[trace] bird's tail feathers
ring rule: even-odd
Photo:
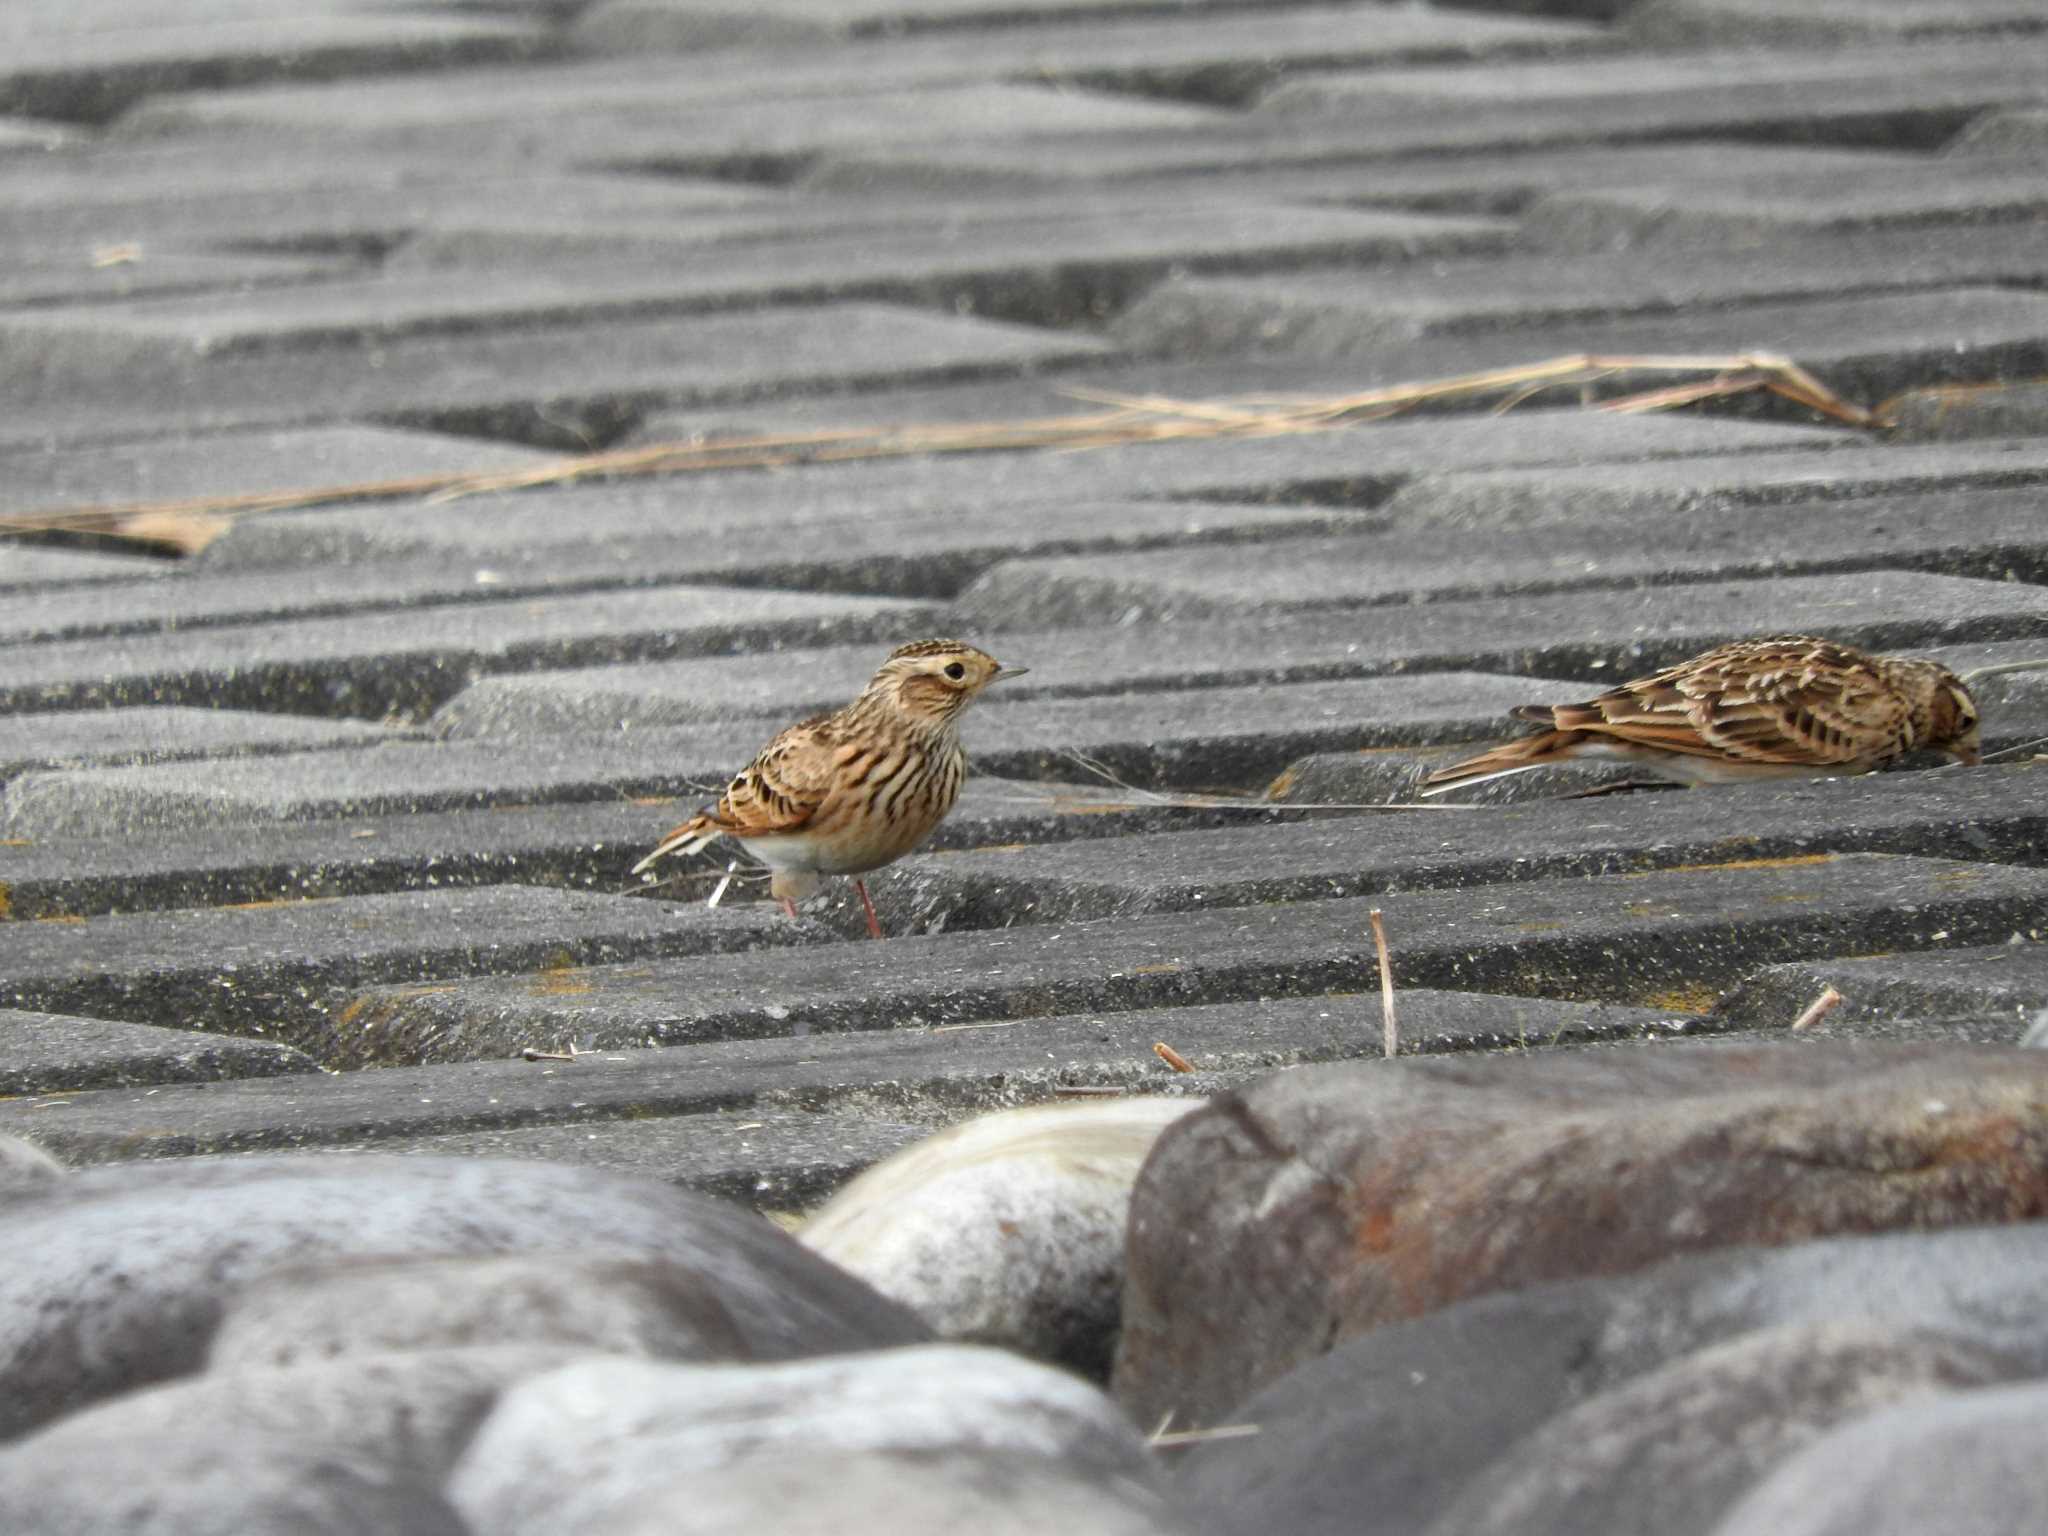
[[[1558,760],[1563,750],[1581,738],[1578,732],[1551,730],[1512,741],[1453,764],[1429,775],[1419,793],[1426,798],[1546,766]]]
[[[672,829],[651,852],[636,863],[629,872],[635,876],[646,870],[657,861],[672,854],[690,854],[700,851],[720,835],[720,829],[706,816],[700,814]]]

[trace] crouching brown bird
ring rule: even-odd
[[[722,835],[730,838],[772,871],[770,890],[791,916],[825,875],[853,875],[872,937],[884,937],[861,875],[901,858],[933,831],[956,803],[968,766],[955,726],[961,712],[991,683],[1029,670],[1003,667],[983,651],[954,639],[931,639],[903,645],[891,653],[858,697],[840,710],[805,720],[779,733],[727,786],[718,800],[669,832],[631,871],[637,875],[666,855],[695,853]]]
[[[1754,779],[1861,774],[1914,749],[1939,749],[1969,764],[1980,760],[1979,713],[1970,691],[1957,675],[1937,662],[1878,656],[1812,636],[1792,636],[1726,644],[1650,676],[1630,681],[1577,705],[1518,707],[1514,716],[1548,728],[1434,772],[1424,783],[1426,796],[1573,759],[1620,760],[1684,784],[1728,783]]]

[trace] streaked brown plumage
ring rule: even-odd
[[[860,875],[902,857],[927,836],[953,808],[968,765],[955,728],[958,716],[988,684],[1028,670],[1002,667],[983,651],[957,640],[935,639],[909,643],[892,652],[857,699],[840,710],[803,721],[778,734],[712,805],[670,831],[632,870],[637,875],[665,855],[697,852],[720,836],[730,837],[772,871],[771,892],[791,914],[825,875]],[[883,936],[863,881],[855,879],[873,937]]]
[[[1422,792],[1426,796],[1574,758],[1621,760],[1686,784],[1734,782],[1763,778],[1861,774],[1914,749],[1937,749],[1971,764],[1979,760],[1979,713],[1969,690],[1953,672],[1936,662],[1878,656],[1808,635],[1727,644],[1660,672],[1619,686],[1581,704],[1519,707],[1514,716],[1548,728],[1432,773]]]

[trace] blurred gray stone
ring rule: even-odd
[[[260,1531],[299,1536],[469,1536],[470,1529],[430,1480],[400,1476],[312,1445],[265,1437],[219,1438],[204,1426],[183,1425],[155,1436],[112,1443],[68,1437],[46,1446],[33,1439],[0,1449],[0,1520],[11,1530],[43,1536],[104,1536],[113,1530],[138,1536],[247,1536]]]
[[[1915,1401],[2009,1379],[2020,1366],[1963,1338],[1870,1325],[1822,1324],[1766,1329],[1687,1355],[1557,1415],[1478,1475],[1428,1529],[1443,1536],[1578,1536],[1586,1531],[1653,1530],[1673,1536],[1699,1536],[1714,1529],[1722,1512],[1775,1466],[1830,1429],[1895,1403]]]
[[[1017,1110],[968,1120],[869,1169],[808,1219],[797,1233],[801,1242],[914,1311],[945,1339],[998,1345],[1106,1381],[1119,1322],[1124,1236],[1131,1186],[1160,1129],[1196,1107],[1187,1099],[1138,1098]]]
[[[567,1251],[669,1260],[694,1267],[719,1288],[720,1299],[741,1330],[811,1353],[916,1341],[924,1332],[911,1316],[810,1254],[750,1213],[652,1182],[530,1163],[345,1159],[167,1165],[94,1170],[60,1181],[42,1198],[14,1203],[7,1212],[18,1255],[0,1277],[0,1429],[15,1435],[104,1397],[199,1369],[230,1299],[246,1284],[279,1267],[350,1257]]]
[[[773,1529],[780,1536],[839,1536],[848,1531],[889,1531],[901,1536],[949,1536],[966,1528],[990,1536],[1065,1536],[1080,1530],[1095,1536],[1191,1536],[1194,1528],[1157,1489],[1138,1479],[1073,1468],[1056,1459],[996,1449],[950,1448],[937,1454],[927,1450],[805,1451],[778,1461],[762,1456],[723,1470],[714,1480],[688,1474],[635,1492],[577,1527],[580,1536],[718,1536],[749,1529]]]
[[[1909,1536],[1938,1529],[1946,1536],[2001,1536],[2030,1527],[2048,1494],[2048,1472],[2039,1453],[2041,1424],[2048,1411],[2048,1387],[2038,1381],[1899,1404],[1843,1426],[1788,1461],[1714,1527],[1714,1536]]]
[[[1649,1373],[1690,1368],[1746,1339],[1814,1337],[1831,1329],[1898,1338],[1949,1338],[1957,1347],[2040,1370],[2048,1359],[2048,1332],[2042,1325],[2048,1224],[2032,1221],[2012,1225],[1813,1240],[1770,1249],[1739,1246],[1671,1260],[1635,1274],[1550,1284],[1477,1298],[1352,1338],[1226,1410],[1219,1422],[1261,1424],[1259,1436],[1199,1443],[1174,1454],[1175,1482],[1220,1536],[1279,1531],[1317,1536],[1356,1531],[1358,1509],[1373,1509],[1389,1528],[1424,1531],[1490,1466],[1508,1459],[1527,1468],[1526,1449],[1541,1444],[1582,1405],[1608,1404]],[[1668,1450],[1702,1468],[1750,1444],[1740,1428],[1726,1435],[1673,1441]],[[1620,1442],[1605,1439],[1562,1450],[1573,1457]]]
[[[746,1328],[720,1298],[724,1276],[709,1268],[640,1257],[589,1256],[572,1253],[501,1253],[460,1257],[358,1258],[305,1269],[282,1268],[259,1278],[228,1301],[209,1354],[209,1371],[285,1366],[381,1352],[474,1349],[514,1339],[530,1346],[604,1354],[705,1361],[785,1358],[794,1341]]]
[[[476,1528],[512,1535],[589,1528],[655,1484],[691,1478],[707,1484],[817,1454],[908,1457],[943,1468],[960,1455],[973,1467],[987,1454],[1025,1465],[1054,1461],[1065,1475],[1088,1484],[1130,1485],[1141,1498],[1154,1489],[1151,1456],[1108,1398],[1072,1377],[995,1350],[948,1344],[747,1368],[699,1367],[639,1361],[592,1361],[523,1383],[503,1397],[449,1481],[450,1497]],[[798,1521],[818,1520],[816,1512],[798,1511]]]
[[[63,1166],[34,1144],[11,1136],[0,1136],[0,1201],[22,1195],[42,1192],[45,1186],[63,1176]]]
[[[339,1359],[304,1358],[289,1366],[215,1361],[207,1371],[129,1392],[83,1408],[12,1443],[0,1456],[19,1466],[83,1457],[91,1446],[170,1444],[183,1440],[188,1454],[230,1455],[240,1444],[288,1444],[399,1484],[438,1488],[503,1390],[526,1377],[545,1374],[586,1356],[590,1350],[508,1337],[483,1346],[358,1353]]]

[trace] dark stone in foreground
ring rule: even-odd
[[[1210,1510],[1216,1536],[1351,1536],[1360,1509],[1372,1509],[1389,1530],[1422,1531],[1493,1461],[1519,1453],[1558,1415],[1698,1350],[1749,1336],[1753,1330],[1828,1327],[1943,1334],[2036,1366],[2047,1360],[2048,1224],[2029,1222],[2004,1226],[1817,1240],[1771,1249],[1736,1247],[1667,1261],[1637,1274],[1561,1282],[1486,1296],[1369,1331],[1294,1370],[1230,1409],[1227,1421],[1261,1423],[1260,1436],[1192,1445],[1175,1464],[1176,1480],[1194,1507]],[[1712,1435],[1704,1455],[1717,1455],[1743,1438],[1738,1432]]]
[[[1709,1044],[1656,1051],[1408,1062],[1372,1073],[1351,1065],[1279,1076],[1176,1123],[1163,1134],[1134,1191],[1117,1393],[1142,1423],[1170,1409],[1210,1424],[1248,1393],[1348,1336],[1482,1293],[1584,1274],[1626,1272],[1679,1253],[1738,1242],[1784,1242],[1839,1233],[2036,1219],[2048,1208],[2048,1062],[2035,1051],[1834,1044],[1807,1049]]]
[[[200,1368],[231,1294],[276,1268],[364,1255],[461,1254],[579,1250],[679,1263],[700,1271],[740,1330],[785,1342],[788,1355],[916,1342],[926,1334],[909,1314],[810,1254],[749,1213],[651,1182],[551,1166],[460,1161],[252,1160],[244,1162],[120,1168],[82,1173],[7,1209],[16,1255],[0,1276],[0,1432],[13,1436],[99,1398]]]
[[[330,1017],[351,989],[371,982],[473,975],[496,968],[538,972],[538,985],[583,963],[817,940],[823,932],[763,906],[730,911],[517,886],[489,886],[466,891],[421,892],[264,904],[253,908],[184,910],[10,927],[0,969],[0,1004],[49,1012],[71,1011],[139,1022],[177,1020],[181,1025],[284,1039],[321,1055],[353,1033],[351,1019]]]
[[[539,1039],[574,1040],[595,1048],[976,1021],[1312,993],[1368,986],[1376,968],[1365,909],[1384,905],[1400,984],[1621,1001],[1699,1011],[1721,988],[1762,963],[1834,952],[1848,931],[1870,946],[1899,949],[2000,941],[2048,913],[2048,872],[1858,853],[1747,867],[1694,867],[1599,879],[1538,881],[1460,891],[1146,917],[814,948],[374,991],[353,1002],[333,1059],[349,1063],[451,1060],[510,1053]]]

